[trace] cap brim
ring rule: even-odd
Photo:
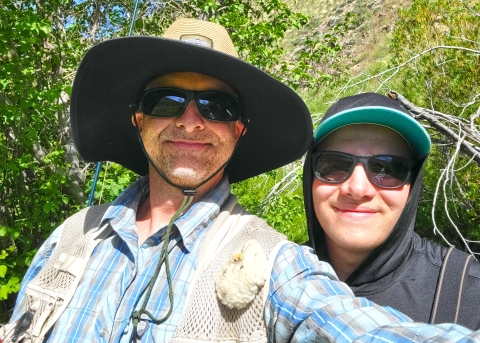
[[[257,68],[239,59],[208,48],[192,45],[179,41],[156,37],[141,37],[137,36],[114,39],[100,43],[89,50],[80,65],[73,84],[71,103],[71,122],[74,141],[81,157],[88,162],[109,161],[116,162],[141,175],[148,173],[148,163],[143,153],[134,127],[131,123],[132,110],[128,106],[134,103],[138,92],[153,78],[159,75],[175,72],[195,72],[208,75],[221,80],[233,87],[239,96],[242,106],[242,119],[250,121],[245,136],[241,138],[238,148],[226,169],[230,182],[237,182],[287,164],[301,157],[305,152],[311,139],[313,130],[310,114],[302,99],[291,89]]]
[[[317,129],[314,134],[314,141],[317,143],[334,131],[345,126],[355,124],[369,124],[385,126],[399,133],[411,147],[413,151],[419,159],[424,157],[429,153],[431,146],[431,140],[426,130],[416,120],[402,112],[391,108],[376,106],[365,106],[346,110],[333,115],[324,121]]]

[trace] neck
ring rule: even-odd
[[[351,274],[362,264],[372,251],[356,251],[352,252],[335,245],[326,236],[326,241],[325,243],[328,254],[329,262],[332,266],[341,281],[346,281]]]
[[[185,197],[181,190],[169,184],[150,167],[149,180],[149,185],[150,191],[149,195],[138,207],[136,215],[138,235],[138,243],[139,247],[149,237],[161,228],[168,224],[181,205]],[[223,173],[219,173],[209,181],[197,189],[191,206],[204,196],[208,192],[216,186],[222,179]]]

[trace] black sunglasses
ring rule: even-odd
[[[158,88],[153,88],[146,91],[142,94],[138,109],[146,115],[163,118],[167,118],[178,117],[182,115],[190,101],[194,100],[201,115],[208,120],[227,122],[235,121],[240,119],[240,103],[238,98],[230,94],[219,91],[191,91],[172,88],[167,88],[162,87]]]
[[[412,169],[415,164],[413,160],[399,156],[391,155],[358,156],[340,152],[332,151],[317,152],[312,154],[313,167],[313,171],[317,179],[323,182],[333,184],[338,184],[344,182],[350,178],[355,167],[358,163],[362,163],[365,168],[367,177],[372,184],[380,188],[392,189],[401,187],[409,181]]]

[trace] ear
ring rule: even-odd
[[[131,119],[133,127],[138,125],[138,128],[141,129],[143,124],[144,118],[144,116],[142,112],[138,112],[138,111],[133,114],[132,115]]]
[[[241,138],[239,137],[245,135],[247,131],[247,128],[245,123],[239,120],[238,119],[235,123],[235,133],[236,139],[237,139]]]

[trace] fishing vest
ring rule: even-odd
[[[263,315],[270,275],[277,252],[287,242],[284,235],[277,232],[261,219],[249,213],[236,203],[236,197],[231,194],[229,200],[208,230],[199,251],[198,264],[189,289],[182,315],[171,343],[188,342],[192,343],[209,342],[250,342],[254,343],[267,342]],[[46,335],[64,311],[72,298],[83,275],[92,252],[99,243],[114,233],[109,224],[98,227],[108,205],[99,205],[84,209],[66,220],[60,237],[53,254],[39,273],[26,287],[24,299],[19,305],[23,308],[23,315],[4,337],[3,342],[41,343]]]

